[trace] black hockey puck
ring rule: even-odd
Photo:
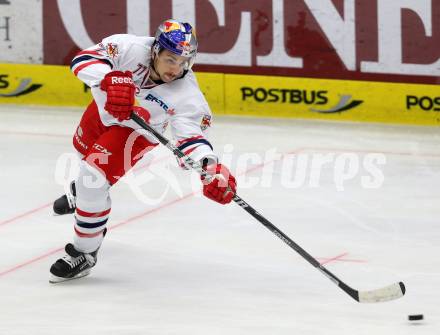
[[[424,318],[423,314],[417,314],[413,315],[409,315],[408,318],[409,321],[419,321],[424,319]]]

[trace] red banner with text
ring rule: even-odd
[[[440,1],[432,0],[249,0],[131,0],[83,1],[45,0],[43,4],[43,63],[48,64],[69,64],[76,51],[95,44],[108,35],[119,33],[130,33],[140,35],[152,35],[161,21],[170,17],[190,22],[196,26],[199,45],[196,70],[210,72],[360,80],[433,84],[440,83]]]

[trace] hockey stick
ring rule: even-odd
[[[346,284],[323,266],[307,252],[297,244],[246,202],[237,194],[234,195],[233,201],[246,211],[290,247],[331,280],[335,284],[354,299],[361,303],[371,303],[389,301],[402,297],[405,293],[405,287],[402,281],[385,287],[369,291],[359,291],[352,288]],[[202,167],[200,163],[195,161],[180,150],[161,134],[149,125],[140,117],[133,112],[130,118],[141,127],[149,132],[161,143],[174,153],[174,155],[182,159],[186,165],[197,171],[202,176],[208,178],[210,177]]]

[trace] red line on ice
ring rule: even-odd
[[[26,212],[11,218],[0,222],[0,226],[2,226],[15,221],[32,214],[48,207],[52,205],[52,202],[51,202]]]
[[[362,263],[366,262],[365,260],[361,260],[347,259],[344,257],[348,255],[348,251],[344,253],[331,258],[316,258],[321,261],[320,264],[322,265],[337,261],[344,262],[353,262]]]
[[[65,249],[62,247],[50,251],[44,254],[31,259],[22,263],[16,265],[8,269],[1,272],[0,273],[0,277],[9,273],[13,272],[17,270],[33,263],[46,257],[54,254]]]
[[[322,265],[335,261],[347,255],[348,253],[346,252],[344,253],[331,258],[329,258],[325,260],[320,263]]]
[[[147,211],[131,217],[123,221],[108,228],[110,230],[115,229],[122,226],[153,213],[186,199],[201,191],[196,191],[191,193],[187,194],[181,198],[179,198]],[[53,250],[24,262],[14,266],[1,272],[0,273],[0,277],[6,274],[13,272],[26,266],[34,263],[38,261],[65,249],[61,247]],[[273,161],[269,161],[264,163],[263,163],[253,167],[242,173],[244,174],[255,170],[262,167],[266,164]],[[292,154],[296,151],[293,151],[288,154]],[[301,149],[296,150],[300,151]]]
[[[52,202],[45,204],[23,213],[15,216],[13,217],[0,222],[0,226],[2,226],[16,221],[29,215],[33,214],[50,206],[54,203]],[[164,156],[157,159],[155,159],[151,162],[139,166],[134,168],[133,172],[135,171],[139,171],[147,168],[153,165],[162,161],[167,158],[169,158],[168,156]]]
[[[197,192],[192,193],[188,194],[181,198],[179,198],[147,211],[131,217],[123,221],[108,228],[110,230],[112,230],[148,215],[179,202],[188,198]],[[27,266],[56,253],[65,249],[61,247],[56,249],[55,249],[44,254],[14,266],[4,271],[0,272],[0,277],[4,275]]]
[[[112,230],[137,220],[150,214],[152,214],[160,210],[173,205],[188,198],[189,198],[200,191],[195,191],[184,196],[144,212],[131,217],[108,228],[110,230]],[[4,271],[0,272],[0,277],[4,275],[12,272],[34,263],[38,261],[56,253],[64,249],[60,247],[44,254],[14,266]],[[346,252],[331,258],[321,258],[321,265],[336,261],[365,262],[361,260],[355,260],[343,259],[348,253]],[[6,221],[0,224],[4,224],[32,213],[50,205],[51,203],[43,206],[34,210],[30,211],[19,216]],[[251,172],[263,167],[268,163],[274,162],[273,161],[270,161],[257,165],[240,174],[239,175]],[[283,156],[289,154],[293,154],[301,152],[304,149],[300,148],[281,155]],[[151,164],[162,160],[161,158],[157,161],[153,161]]]

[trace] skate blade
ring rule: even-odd
[[[86,270],[82,272],[71,278],[65,278],[56,276],[52,274],[50,280],[49,278],[49,283],[54,284],[58,283],[72,280],[81,278],[86,276],[90,274],[90,270]]]

